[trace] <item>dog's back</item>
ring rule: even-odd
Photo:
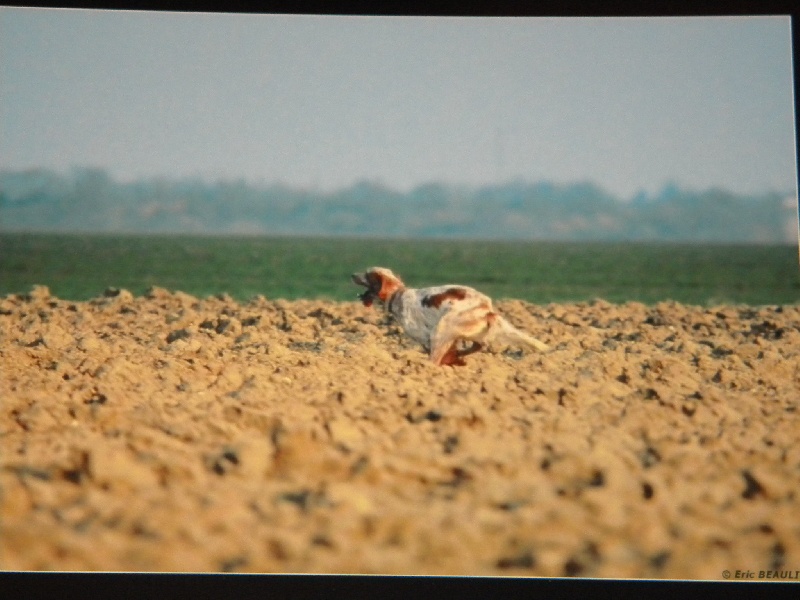
[[[388,309],[401,325],[407,334],[427,348],[431,348],[431,336],[445,315],[452,312],[462,313],[476,309],[480,312],[491,311],[491,299],[472,288],[453,284],[418,289],[408,287],[389,302]]]

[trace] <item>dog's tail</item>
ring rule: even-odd
[[[516,328],[507,321],[501,316],[495,313],[494,316],[494,330],[491,341],[514,346],[523,346],[533,350],[537,350],[543,352],[549,350],[549,346],[530,335]]]

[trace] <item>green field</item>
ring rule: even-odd
[[[246,238],[169,236],[45,235],[0,233],[0,295],[28,292],[34,284],[47,285],[53,294],[63,299],[82,300],[101,295],[107,287],[125,288],[138,296],[154,285],[202,297],[225,292],[242,301],[260,293],[268,298],[354,300],[358,291],[349,278],[350,273],[375,265],[387,266],[402,276],[408,285],[417,287],[447,283],[471,284],[496,298],[518,298],[537,303],[590,300],[598,297],[615,303],[633,300],[650,303],[669,299],[691,304],[708,305],[727,303],[759,305],[800,303],[800,276],[796,246],[751,246],[522,242],[500,242],[299,238]]]

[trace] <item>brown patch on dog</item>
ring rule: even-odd
[[[436,308],[440,307],[442,303],[449,299],[462,300],[465,298],[467,293],[465,289],[461,288],[457,288],[450,288],[441,293],[428,296],[422,299],[422,305],[426,307],[432,306]]]
[[[462,358],[462,354],[458,350],[454,342],[450,347],[445,355],[441,359],[440,365],[447,366],[465,366],[466,362]]]
[[[397,291],[402,288],[402,283],[395,279],[379,275],[381,274],[370,273],[369,275],[380,282],[377,294],[380,299],[385,302]]]

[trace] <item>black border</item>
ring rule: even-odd
[[[759,2],[752,0],[656,0],[648,2],[644,0],[540,0],[535,2],[470,0],[458,2],[396,0],[389,2],[362,0],[267,0],[260,2],[253,0],[114,0],[37,1],[21,0],[9,2],[6,6],[164,11],[193,12],[307,14],[370,15],[475,16],[705,16],[732,15],[789,15],[797,12],[796,2],[789,0],[766,0]]]
[[[573,598],[689,598],[702,596],[705,600],[751,598],[762,592],[770,598],[797,598],[798,583],[628,580],[461,577],[311,575],[197,575],[106,573],[0,573],[0,584],[4,597],[31,600],[39,598],[129,598],[166,600],[172,598],[189,598],[196,600],[211,598],[313,598],[346,597],[350,598],[377,597],[387,600],[398,598],[502,598],[540,598],[544,599]]]

